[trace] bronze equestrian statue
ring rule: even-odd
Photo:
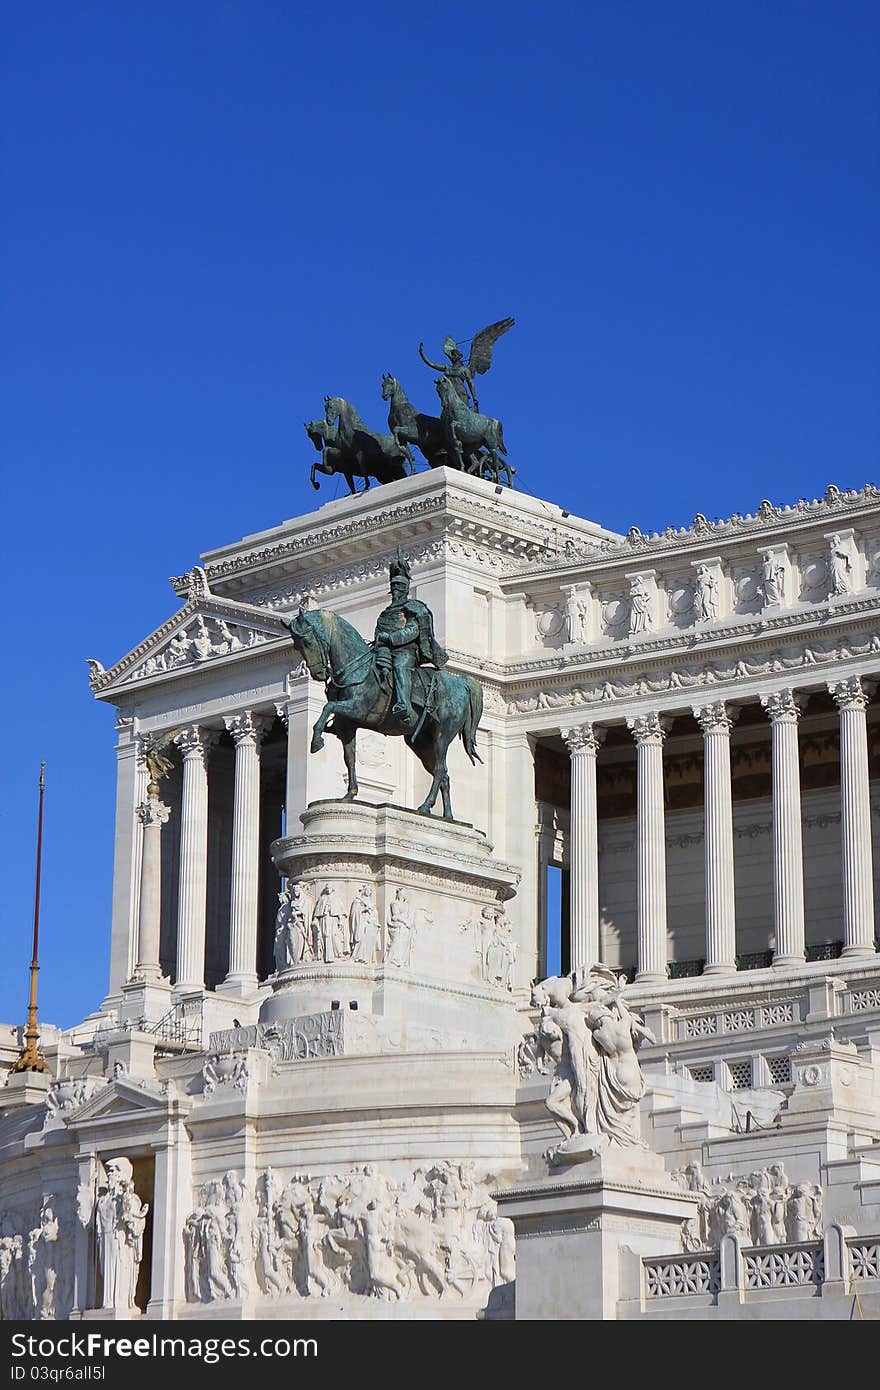
[[[418,812],[429,815],[440,794],[444,819],[453,820],[446,750],[459,735],[471,762],[481,761],[476,749],[476,735],[483,708],[482,686],[474,677],[453,675],[443,669],[448,658],[434,636],[432,611],[422,602],[410,596],[411,572],[399,545],[390,569],[391,602],[378,617],[373,643],[367,643],[341,615],[325,610],[302,611],[286,624],[312,678],[326,683],[327,701],[312,731],[311,752],[321,750],[325,730],[341,740],[349,784],[344,800],[355,800],[358,790],[356,771],[356,734],[358,727],[404,738],[432,777],[431,787]]]

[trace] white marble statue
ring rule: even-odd
[[[311,904],[304,883],[294,881],[278,895],[279,905],[277,914],[273,949],[276,971],[281,971],[314,958],[311,939]]]
[[[629,634],[633,636],[650,631],[652,624],[651,601],[650,591],[643,578],[637,575],[632,577],[629,582],[629,602],[630,606],[629,623]]]
[[[315,903],[311,918],[312,938],[312,947],[315,959],[327,963],[331,963],[348,955],[345,926],[347,914],[337,891],[333,885],[325,884]]]
[[[411,968],[416,927],[415,910],[410,903],[406,889],[400,886],[389,904],[386,922],[387,932],[386,963],[399,967]]]
[[[54,1320],[57,1312],[56,1301],[58,1291],[60,1224],[56,1213],[54,1195],[45,1196],[41,1205],[37,1226],[28,1233],[27,1264],[30,1287],[30,1301],[33,1317],[37,1320]]]
[[[143,1235],[149,1208],[141,1201],[134,1188],[132,1163],[125,1156],[108,1159],[105,1165],[107,1185],[99,1189],[94,1212],[96,1241],[103,1288],[102,1308],[118,1310],[134,1309],[138,1274],[143,1252]]]
[[[694,600],[694,610],[697,621],[711,621],[717,618],[718,610],[717,577],[709,566],[702,564],[697,567],[696,574]]]
[[[546,1153],[550,1162],[560,1162],[597,1152],[611,1144],[630,1148],[640,1144],[636,1130],[638,1104],[646,1088],[637,1057],[638,1045],[654,1038],[639,1016],[632,1013],[624,1003],[622,986],[614,973],[603,966],[594,966],[583,978],[551,977],[533,987],[532,1002],[542,1010],[537,1032],[539,1056],[545,1058],[552,1075],[546,1106],[566,1136],[561,1144]]]
[[[513,969],[516,961],[516,948],[512,925],[503,907],[493,909],[484,907],[481,917],[481,923],[483,979],[488,983],[505,990],[512,990]]]
[[[379,945],[379,918],[374,898],[372,884],[366,883],[360,887],[351,905],[349,913],[349,943],[351,958],[354,962],[371,965],[375,963]]]
[[[762,571],[761,588],[764,607],[770,607],[783,603],[785,596],[785,567],[773,551],[766,551],[762,558]]]
[[[852,588],[853,563],[848,547],[839,534],[835,533],[831,538],[829,542],[828,568],[830,581],[830,596],[837,596],[850,592]]]

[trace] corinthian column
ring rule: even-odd
[[[204,988],[208,806],[207,762],[210,749],[216,740],[216,734],[191,724],[180,731],[174,740],[183,755],[183,770],[181,812],[177,958],[175,989],[180,993]]]
[[[571,931],[570,954],[572,971],[588,966],[599,961],[599,910],[596,758],[605,732],[588,723],[581,726],[560,731],[571,755],[570,828],[570,911]]]
[[[705,974],[731,973],[736,970],[733,831],[730,744],[732,721],[723,702],[693,708],[704,737],[704,777],[705,793],[704,816],[706,921],[706,953]]]
[[[667,977],[665,814],[664,809],[663,746],[668,725],[656,712],[626,720],[637,746],[637,892],[638,962],[637,981],[660,981]]]
[[[221,987],[225,992],[248,993],[259,984],[256,966],[258,922],[260,779],[259,745],[268,721],[248,710],[241,714],[223,720],[235,743],[234,807],[230,912],[229,972]]]
[[[150,781],[147,787],[147,799],[137,807],[137,817],[142,830],[140,874],[137,961],[133,978],[149,982],[162,980],[159,961],[161,908],[161,829],[170,817],[170,808],[159,799],[159,785]]]
[[[773,966],[783,967],[804,962],[805,952],[803,855],[798,742],[799,707],[791,690],[786,689],[760,698],[771,722],[772,761],[773,889],[776,948],[773,959]]]
[[[828,688],[839,710],[840,726],[840,758],[842,857],[844,906],[844,956],[866,956],[875,954],[871,819],[866,721],[867,696],[857,676],[835,683],[829,683]]]

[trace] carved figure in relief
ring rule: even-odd
[[[492,915],[492,931],[485,959],[485,978],[487,982],[509,991],[513,989],[512,982],[513,971],[516,960],[516,944],[513,937],[512,925],[503,907],[495,910]]]
[[[822,1228],[822,1189],[808,1182],[791,1185],[781,1162],[748,1175],[707,1182],[695,1163],[672,1175],[689,1191],[697,1194],[700,1206],[697,1219],[684,1223],[681,1236],[683,1250],[693,1251],[717,1245],[724,1234],[736,1234],[745,1245],[764,1247],[819,1240]]]
[[[785,566],[773,551],[766,551],[762,558],[762,576],[761,585],[764,607],[770,607],[784,602],[785,594]]]
[[[702,564],[697,567],[696,574],[694,602],[695,615],[698,621],[710,621],[716,619],[718,615],[717,577],[709,566]]]
[[[298,963],[295,939],[291,926],[291,913],[290,896],[288,890],[282,890],[278,895],[279,906],[275,921],[275,933],[273,945],[273,952],[276,971],[281,972]]]
[[[411,968],[416,928],[415,910],[410,903],[406,889],[399,886],[388,907],[386,924],[387,930],[386,963],[403,968]]]
[[[803,1243],[815,1240],[820,1236],[822,1221],[822,1190],[811,1183],[799,1183],[792,1190],[786,1205],[786,1213],[789,1239],[795,1243]]]
[[[134,1188],[132,1164],[127,1158],[120,1156],[107,1161],[105,1165],[107,1185],[99,1190],[95,1207],[95,1225],[99,1264],[103,1283],[103,1309],[134,1309],[138,1274],[143,1253],[143,1235],[149,1209],[138,1196]]]
[[[315,904],[312,915],[312,943],[315,960],[331,963],[347,956],[347,946],[343,924],[347,915],[336,888],[330,884],[325,884]]]
[[[30,1285],[30,1299],[34,1317],[38,1320],[53,1320],[56,1315],[56,1299],[59,1271],[59,1246],[60,1226],[55,1211],[55,1198],[51,1194],[44,1197],[39,1214],[39,1225],[29,1232],[27,1262]]]
[[[203,617],[199,616],[196,622],[191,644],[193,654],[197,660],[203,660],[211,656],[213,651],[213,644]]]
[[[349,940],[352,960],[356,962],[371,965],[375,963],[379,944],[379,921],[371,884],[367,883],[362,885],[351,905],[349,916]]]
[[[631,636],[637,635],[649,631],[652,625],[651,618],[651,598],[649,590],[643,578],[637,575],[632,577],[629,582],[629,599],[630,609],[629,632]]]
[[[514,1231],[509,1221],[499,1219],[486,1187],[477,1181],[473,1166],[442,1161],[394,1185],[375,1166],[316,1179],[294,1174],[282,1189],[271,1168],[257,1178],[255,1203],[234,1172],[202,1186],[199,1206],[184,1223],[188,1301],[208,1301],[240,1295],[250,1277],[252,1257],[258,1292],[269,1298],[295,1293],[307,1297],[347,1294],[383,1298],[440,1297],[450,1291],[482,1302],[494,1286],[514,1279]],[[210,1278],[206,1270],[209,1254],[212,1261]],[[245,1235],[252,1225],[252,1241]]]
[[[828,565],[830,580],[830,596],[837,596],[850,592],[852,588],[853,563],[848,549],[838,533],[834,533],[829,543],[829,554]]]

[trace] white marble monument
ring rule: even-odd
[[[617,534],[544,502],[441,467],[332,503],[210,552],[173,583],[176,611],[112,665],[89,662],[91,690],[117,713],[117,783],[108,993],[75,1030],[44,1030],[48,1083],[0,1088],[0,1316],[42,1318],[764,1318],[849,1317],[855,1279],[865,1317],[880,1314],[880,1014],[875,837],[880,756],[880,490],[828,488],[823,497],[662,532]],[[325,690],[308,675],[283,620],[320,607],[371,640],[399,545],[454,673],[478,679],[484,694],[475,765],[458,742],[449,751],[456,820],[416,815],[429,779],[401,739],[357,735],[358,799],[343,802],[348,780],[338,740],[308,753]],[[162,745],[168,772],[155,784],[145,755]]]

